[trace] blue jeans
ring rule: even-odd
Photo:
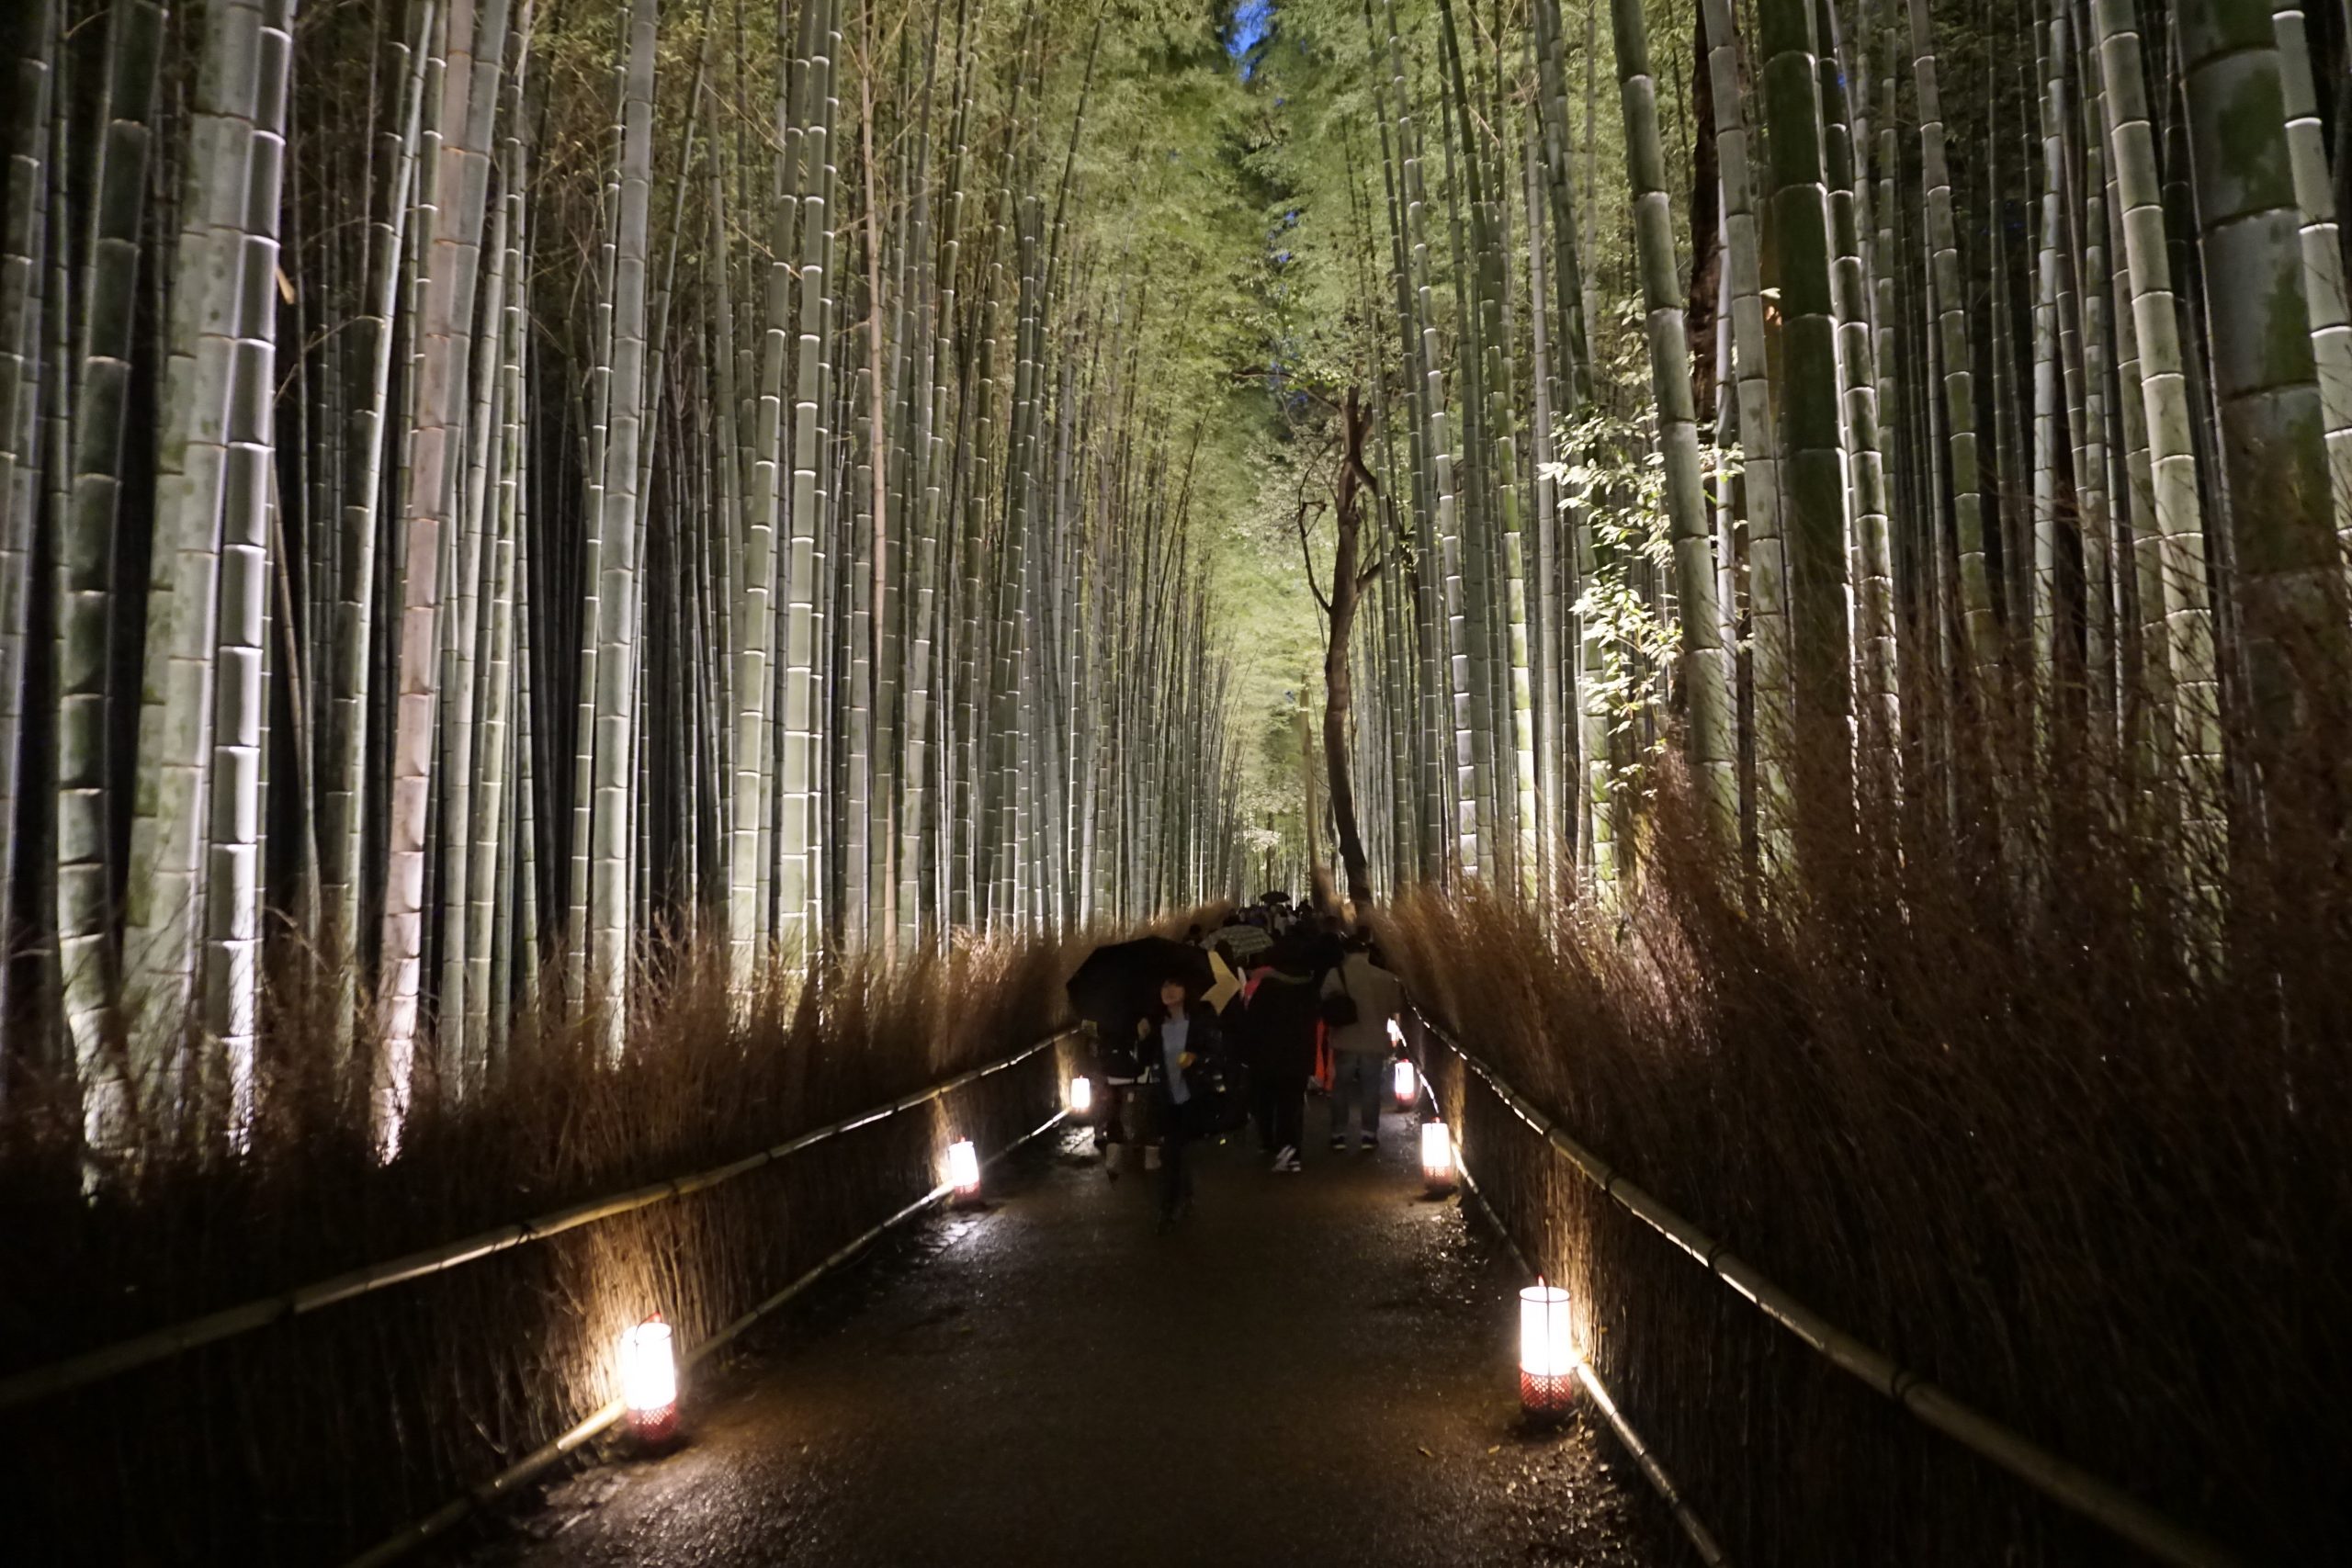
[[[1338,1052],[1333,1055],[1333,1085],[1330,1099],[1330,1134],[1334,1138],[1346,1135],[1351,1105],[1361,1105],[1361,1132],[1365,1135],[1376,1135],[1383,1097],[1389,1089],[1390,1062],[1385,1053]]]

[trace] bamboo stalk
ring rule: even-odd
[[[1736,843],[1739,813],[1728,673],[1721,643],[1710,525],[1706,513],[1675,250],[1658,136],[1654,79],[1650,72],[1645,20],[1635,0],[1612,0],[1611,12],[1626,136],[1628,187],[1634,201],[1652,379],[1665,465],[1682,654],[1681,675],[1689,698],[1686,740],[1689,764],[1703,807],[1704,819],[1724,845]],[[1835,553],[1843,568],[1841,513]],[[1830,581],[1843,581],[1842,569]]]
[[[454,459],[458,392],[465,385],[475,280],[486,198],[488,143],[505,42],[508,0],[487,0],[478,31],[470,0],[455,0],[448,12],[447,44],[437,123],[444,129],[435,171],[436,215],[425,243],[429,257],[420,337],[420,398],[404,477],[406,561],[403,575],[383,947],[382,1046],[374,1094],[377,1142],[387,1156],[397,1149],[413,1090],[424,950],[424,874],[435,755],[443,531],[454,514],[459,469]]]
[[[1932,23],[1926,0],[1906,0],[1914,60],[1933,309],[1937,316],[1943,379],[1941,411],[1958,539],[1961,617],[1964,656],[1977,685],[1979,702],[1998,701],[1999,641],[1985,565],[1982,487],[1967,297],[1962,281]]]
[[[215,618],[220,607],[224,511],[233,505],[243,521],[258,515],[261,501],[251,468],[241,463],[232,502],[231,423],[238,402],[250,181],[254,167],[262,28],[258,4],[225,2],[207,8],[202,57],[191,114],[179,249],[189,280],[174,293],[164,403],[166,423],[157,451],[157,507],[143,608],[146,624],[130,864],[125,911],[124,969],[132,987],[130,1072],[140,1089],[165,1107],[178,1105],[190,1068],[182,1051],[196,1013],[199,946],[210,925],[206,901],[217,657]],[[258,618],[261,576],[252,571],[224,596]]]
[[[157,74],[161,12],[152,0],[114,0],[108,12],[99,135],[91,181],[97,195],[79,280],[72,412],[64,432],[72,455],[66,513],[59,527],[56,612],[58,715],[55,893],[61,1010],[83,1088],[85,1141],[96,1149],[111,1148],[122,1138],[135,1088],[107,1047],[118,976],[110,935],[114,913],[107,863],[107,794],[106,746],[108,569],[117,523],[140,262],[138,194],[145,184]]]
[[[6,126],[6,208],[0,209],[0,824],[7,827],[7,846],[0,849],[0,952],[12,952],[19,939],[17,893],[20,863],[29,870],[33,851],[16,831],[23,780],[25,720],[32,699],[28,659],[37,511],[40,502],[44,307],[43,294],[54,241],[48,229],[49,142],[58,25],[57,0],[36,0],[23,19],[32,47],[15,62],[14,113]],[[0,961],[0,1017],[10,1016],[12,964]]]

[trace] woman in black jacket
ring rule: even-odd
[[[1246,1019],[1250,1079],[1261,1144],[1273,1151],[1273,1170],[1298,1171],[1306,1082],[1313,1073],[1319,1008],[1319,986],[1308,954],[1294,941],[1278,942],[1269,956],[1272,967],[1258,981],[1250,999]]]
[[[1192,1210],[1193,1184],[1186,1156],[1188,1146],[1202,1128],[1207,1091],[1204,1064],[1222,1050],[1222,1038],[1215,1010],[1193,997],[1185,981],[1171,976],[1161,984],[1159,1010],[1150,1018],[1140,1053],[1145,1069],[1154,1077],[1153,1091],[1161,1137],[1161,1226],[1165,1230]]]

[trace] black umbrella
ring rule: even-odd
[[[1068,982],[1066,989],[1075,1014],[1096,1024],[1106,1042],[1122,1040],[1133,1031],[1135,1021],[1158,1009],[1159,986],[1170,978],[1182,981],[1194,997],[1206,990],[1214,981],[1209,953],[1191,944],[1161,937],[1148,937],[1096,947]]]

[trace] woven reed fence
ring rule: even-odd
[[[1817,1314],[1555,1123],[1447,1027],[1415,1012],[1405,1026],[1432,1100],[1486,1205],[1519,1253],[1570,1291],[1579,1342],[1599,1377],[1673,1480],[1679,1502],[1726,1546],[1728,1561],[1744,1564],[2048,1563],[2165,1562],[2216,1568],[2246,1561],[2137,1497],[2031,1442]]]
[[[398,1538],[609,1405],[621,1329],[659,1309],[688,1354],[936,1190],[944,1143],[968,1136],[989,1156],[1016,1144],[1056,1112],[1068,1067],[1058,995],[1062,953],[1046,945],[814,986],[785,1019],[730,1031],[724,996],[686,996],[608,1069],[552,1041],[486,1098],[414,1122],[398,1161],[379,1168],[362,1134],[331,1113],[277,1157],[162,1167],[88,1201],[71,1168],[19,1146],[0,1159],[0,1562],[30,1563],[334,1563]],[[209,1322],[226,1336],[183,1350],[188,1326]]]

